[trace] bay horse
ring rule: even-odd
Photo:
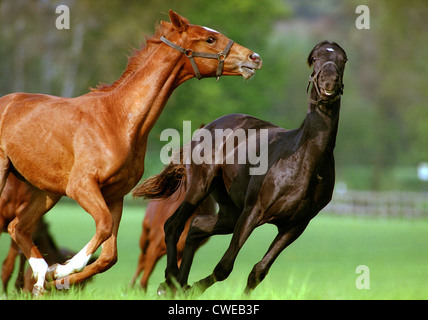
[[[146,209],[142,227],[142,232],[139,243],[141,251],[139,256],[137,268],[131,282],[131,287],[133,286],[140,275],[142,271],[143,273],[140,281],[140,285],[143,290],[147,290],[148,280],[156,264],[166,253],[164,226],[165,221],[174,213],[184,199],[185,193],[184,183],[167,199],[150,201]],[[212,196],[208,196],[196,210],[186,223],[183,231],[177,244],[177,262],[179,266],[182,259],[182,254],[184,250],[185,242],[192,218],[197,215],[199,216],[208,215],[213,216],[216,212],[216,204]],[[140,196],[134,192],[134,197]]]
[[[162,21],[153,36],[147,40],[146,46],[134,53],[121,77],[111,85],[101,85],[80,97],[66,98],[41,94],[13,93],[0,98],[0,192],[4,187],[9,172],[13,172],[33,187],[29,203],[23,210],[8,226],[8,232],[28,259],[36,280],[33,293],[40,294],[44,292],[46,278],[50,286],[61,285],[62,281],[74,284],[108,269],[117,262],[117,235],[123,207],[123,198],[140,180],[144,171],[144,160],[149,132],[156,122],[173,90],[185,81],[195,77],[199,78],[226,75],[240,75],[247,79],[253,76],[256,69],[261,69],[262,63],[259,55],[235,43],[223,35],[211,29],[190,24],[189,20],[170,10],[169,14],[170,22]],[[62,196],[67,196],[75,200],[95,221],[96,231],[91,240],[71,259],[64,265],[48,265],[31,239],[31,235],[38,220],[57,203]],[[90,258],[102,243],[102,251],[96,262],[87,265]]]
[[[308,94],[311,83],[308,112],[300,128],[293,130],[286,130],[273,124],[248,115],[234,114],[223,116],[204,127],[214,140],[216,130],[229,129],[231,133],[225,139],[234,139],[235,162],[229,164],[224,161],[226,153],[225,142],[212,141],[211,145],[221,147],[212,150],[212,163],[195,164],[191,161],[171,163],[158,175],[148,179],[136,188],[140,195],[150,198],[160,198],[172,192],[169,179],[185,181],[187,185],[186,195],[181,205],[165,224],[167,252],[166,282],[161,285],[158,292],[163,293],[169,286],[174,290],[173,277],[182,288],[186,288],[189,273],[195,251],[201,241],[213,235],[233,233],[230,245],[211,275],[195,283],[191,289],[203,292],[216,282],[226,279],[232,270],[237,254],[254,229],[262,224],[269,223],[277,226],[278,233],[261,261],[256,264],[249,275],[245,292],[250,293],[265,277],[274,261],[283,250],[301,235],[311,219],[331,201],[335,178],[334,151],[338,127],[340,104],[343,86],[343,75],[347,57],[345,52],[337,43],[325,41],[316,45],[310,53],[307,62],[314,68],[307,88]],[[234,133],[241,129],[248,133],[250,129],[268,129],[267,162],[267,170],[265,174],[250,175],[252,165],[247,160],[244,164],[236,162],[239,144],[235,142]],[[177,265],[177,241],[188,218],[206,197],[212,194],[219,206],[218,215],[196,217],[190,226],[180,268]],[[193,150],[202,142],[197,137],[192,139],[191,146]],[[260,143],[254,146],[256,153],[263,152]],[[250,155],[250,144],[247,139],[248,148],[245,152]],[[157,188],[151,187],[158,182]],[[181,150],[185,158],[187,153]],[[224,160],[216,163],[216,159]],[[146,185],[152,186],[146,189]]]

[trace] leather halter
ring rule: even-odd
[[[218,81],[222,73],[223,69],[224,62],[234,42],[233,40],[229,40],[228,44],[223,51],[216,54],[212,53],[195,52],[190,49],[185,49],[174,43],[170,41],[163,36],[161,36],[160,40],[169,46],[183,53],[189,59],[194,71],[195,75],[198,80],[202,78],[196,63],[193,57],[198,57],[212,59],[216,59],[219,61],[217,70],[216,75]]]
[[[309,77],[309,82],[307,87],[308,101],[313,104],[317,106],[321,104],[327,105],[332,103],[339,99],[343,92],[344,85],[343,84],[341,73],[339,69],[335,63],[331,61],[326,61],[316,73],[310,76]],[[318,77],[323,68],[328,64],[332,64],[336,69],[338,73],[339,77],[340,90],[339,91],[335,98],[327,100],[322,100],[320,90],[318,84]],[[318,98],[319,97],[321,97],[317,100],[313,100],[310,96],[309,88],[310,88],[311,83],[312,83],[316,90]]]

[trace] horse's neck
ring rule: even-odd
[[[175,52],[162,45],[155,45],[151,54],[134,73],[120,86],[115,89],[112,93],[112,101],[114,101],[114,108],[120,108],[120,112],[124,117],[124,125],[130,137],[130,141],[134,141],[138,144],[144,143],[147,138],[149,132],[159,117],[168,99],[176,87],[191,77],[184,77],[180,72],[184,63],[182,60],[183,55],[179,52]]]
[[[317,157],[316,158],[325,156],[327,154],[332,154],[335,146],[337,133],[340,108],[340,98],[328,106],[317,106],[313,103],[309,103],[308,113],[300,129],[300,135],[302,142],[307,143],[307,147],[311,149]],[[312,99],[317,100],[316,94],[312,94]]]

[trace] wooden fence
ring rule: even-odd
[[[367,216],[390,217],[421,218],[428,218],[428,193],[418,192],[385,192],[363,191],[348,190],[334,193],[333,198],[329,205],[323,211],[339,215],[354,215]]]

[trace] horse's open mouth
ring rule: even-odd
[[[255,68],[248,66],[241,66],[239,69],[240,72],[244,78],[244,79],[248,79],[252,77],[255,73]]]
[[[322,94],[329,97],[334,95],[336,94],[336,90],[327,90],[323,88],[320,88]]]

